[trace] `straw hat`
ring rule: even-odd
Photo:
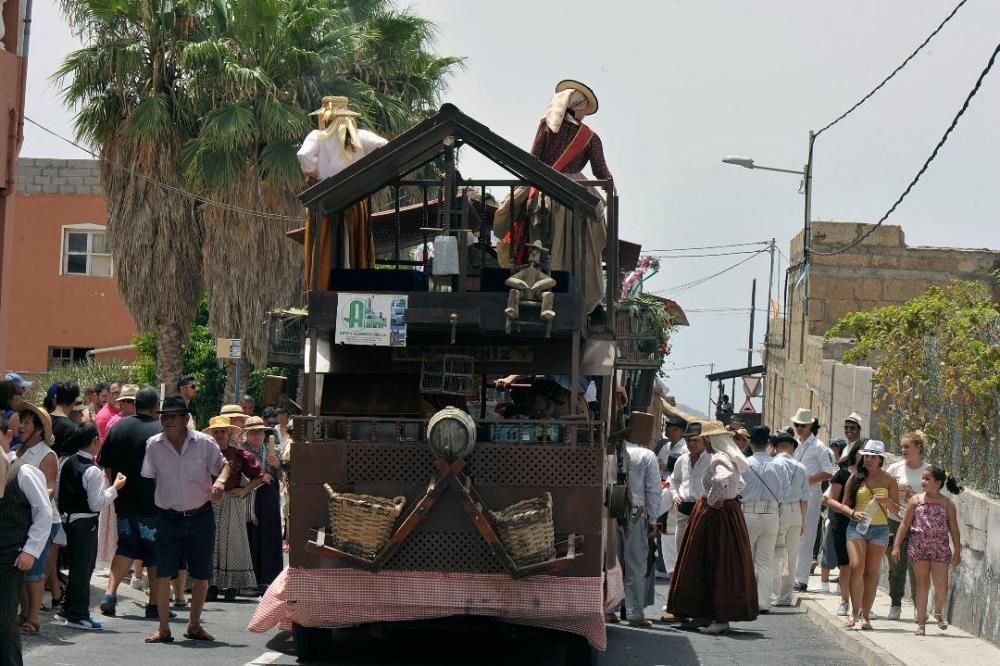
[[[243,427],[243,431],[247,432],[261,430],[269,430],[270,428],[260,416],[250,416],[245,420]]]
[[[215,429],[226,428],[230,430],[232,435],[237,435],[243,430],[239,427],[231,423],[228,417],[219,415],[211,418],[207,427],[202,432],[206,434],[211,434],[211,431]]]
[[[221,407],[219,416],[234,417],[247,417],[240,405],[236,404],[226,404]]]
[[[690,420],[684,434],[684,438],[697,437],[702,437],[725,436],[732,437],[733,433],[727,430],[721,421],[707,420]]]
[[[353,118],[360,117],[359,113],[352,111],[348,108],[348,98],[343,96],[324,96],[322,100],[322,106],[318,109],[310,113],[311,116],[319,116],[319,123],[321,128],[324,127],[337,117],[349,117]]]
[[[43,441],[47,443],[52,443],[52,423],[51,416],[43,409],[31,403],[25,401],[21,403],[20,411],[28,411],[32,412],[38,416],[42,423]]]
[[[121,388],[118,400],[132,401],[134,402],[140,389],[139,385],[131,384],[126,384]]]
[[[791,419],[792,424],[807,425],[812,425],[814,420],[813,414],[811,409],[803,408],[799,408],[796,413]]]
[[[578,81],[570,79],[566,79],[559,82],[556,86],[554,92],[558,93],[570,89],[577,91],[587,99],[587,105],[582,111],[584,115],[592,115],[597,112],[599,105],[596,95],[590,87]]]

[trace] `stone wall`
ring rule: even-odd
[[[96,160],[88,160],[32,158],[20,158],[18,162],[17,183],[17,192],[24,195],[43,194],[59,194],[102,195],[99,164]]]
[[[951,586],[948,602],[951,620],[956,625],[1000,646],[1000,502],[973,491],[967,491],[956,497],[957,511],[963,545],[961,567],[951,574]]]

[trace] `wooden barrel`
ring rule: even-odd
[[[429,422],[427,438],[431,449],[437,454],[449,460],[453,460],[466,457],[472,453],[476,440],[476,425],[474,419],[465,412],[454,407],[446,407],[432,416]]]

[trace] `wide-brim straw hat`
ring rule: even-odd
[[[211,418],[208,425],[202,432],[206,434],[211,434],[211,431],[216,429],[225,428],[229,429],[232,435],[237,435],[243,430],[238,426],[232,424],[228,416],[219,415]]]
[[[796,413],[791,419],[792,424],[807,425],[812,425],[814,420],[813,414],[811,409],[803,408],[799,408]]]
[[[707,420],[699,420],[695,419],[690,421],[684,435],[685,438],[696,437],[701,437],[724,436],[732,437],[734,433],[727,430],[721,421]]]
[[[559,82],[554,89],[556,93],[569,89],[575,90],[582,94],[587,100],[587,105],[583,110],[584,115],[592,115],[597,112],[599,105],[596,95],[590,87],[576,80],[570,79],[566,79]]]
[[[245,432],[260,430],[267,430],[271,429],[260,416],[249,416],[245,421],[242,429]]]
[[[246,418],[246,415],[241,406],[237,404],[224,404],[220,410],[220,416]]]
[[[34,404],[25,401],[20,404],[19,411],[31,411],[38,416],[42,423],[43,439],[46,443],[52,442],[52,420],[48,412]]]
[[[311,116],[321,116],[321,119],[327,122],[335,117],[360,117],[361,114],[351,110],[348,107],[349,99],[344,96],[324,96],[322,100],[322,106],[318,109],[310,113]]]

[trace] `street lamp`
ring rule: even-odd
[[[779,168],[756,165],[753,158],[742,156],[726,156],[721,161],[725,163],[739,166],[750,169],[757,169],[771,171],[801,175],[805,175],[805,171],[801,170],[794,170]]]

